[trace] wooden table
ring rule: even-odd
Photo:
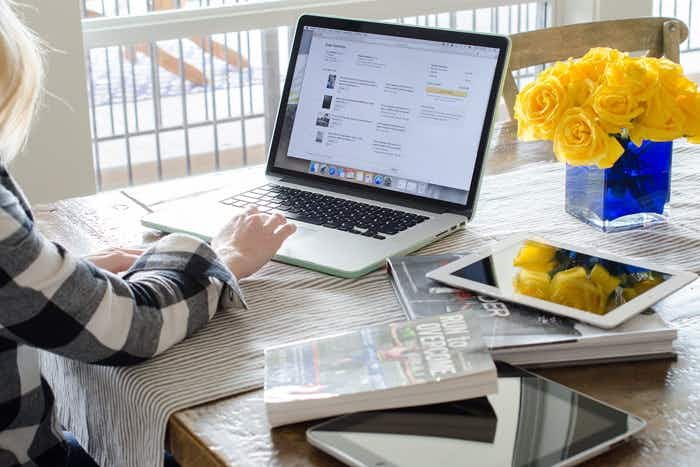
[[[697,282],[661,305],[662,311],[679,326],[678,360],[604,365],[542,370],[543,375],[642,417],[649,422],[647,429],[628,443],[587,463],[591,466],[674,466],[697,465],[696,455],[700,449],[700,287]],[[182,465],[202,467],[236,465],[290,465],[337,466],[337,461],[306,444],[304,433],[309,424],[301,424],[270,431],[265,420],[261,390],[182,411],[170,418],[168,448]],[[41,228],[48,237],[61,243],[75,253],[83,254],[113,246],[144,244],[155,239],[157,235],[140,227],[138,220],[146,211],[142,205],[120,192],[114,191],[37,207],[36,214]],[[507,125],[497,129],[488,166],[489,173],[502,172],[524,164],[541,163],[551,159],[551,149],[544,143],[516,143],[513,127]],[[230,174],[198,177],[155,185],[140,191],[148,205],[161,205],[168,199],[187,193],[198,193],[222,185]],[[246,177],[244,172],[229,176]]]

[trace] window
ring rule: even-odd
[[[88,80],[94,157],[98,189],[102,190],[260,163],[266,159],[265,145],[269,138],[285,73],[292,30],[287,26],[311,2],[307,0],[217,0],[83,0],[83,25],[87,50]],[[393,13],[409,15],[387,20],[404,23],[508,34],[543,27],[548,24],[548,2],[474,2],[482,5],[512,3],[504,6],[464,9],[465,1],[440,1],[441,5],[454,4],[454,11],[434,11],[429,2],[406,0],[401,2],[376,0],[359,6],[326,7],[325,13],[385,19]],[[230,30],[206,36],[212,18],[227,15]],[[524,78],[535,70],[523,70]]]

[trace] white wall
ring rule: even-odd
[[[652,15],[653,0],[554,0],[553,4],[554,8],[553,14],[555,25],[560,25],[584,22],[648,16]]]
[[[596,0],[596,19],[603,20],[639,17],[652,15],[653,5],[653,0]]]
[[[50,94],[45,96],[26,149],[9,167],[33,203],[54,201],[68,197],[95,193],[95,187],[86,84],[86,74],[80,20],[79,0],[19,0],[25,7],[19,10],[25,21],[51,48],[46,57],[47,73],[46,88]]]

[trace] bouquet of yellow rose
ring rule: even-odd
[[[514,109],[514,116],[518,123],[518,137],[523,140],[551,140],[556,158],[573,166],[597,166],[603,169],[612,167],[624,152],[623,141],[627,139],[639,146],[643,140],[668,141],[687,136],[691,142],[700,143],[700,93],[696,84],[685,77],[681,66],[667,59],[646,57],[637,58],[610,48],[594,48],[579,59],[556,63],[539,74],[536,80],[526,85],[518,95]]]

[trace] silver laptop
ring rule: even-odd
[[[253,204],[266,212],[282,212],[299,229],[283,246],[274,259],[344,277],[358,277],[382,266],[387,257],[412,252],[465,226],[474,213],[492,122],[506,67],[510,45],[508,37],[307,15],[299,18],[264,179],[252,189],[231,188],[216,199],[198,204],[184,203],[145,216],[143,225],[168,232],[187,232],[209,240],[236,211]]]

